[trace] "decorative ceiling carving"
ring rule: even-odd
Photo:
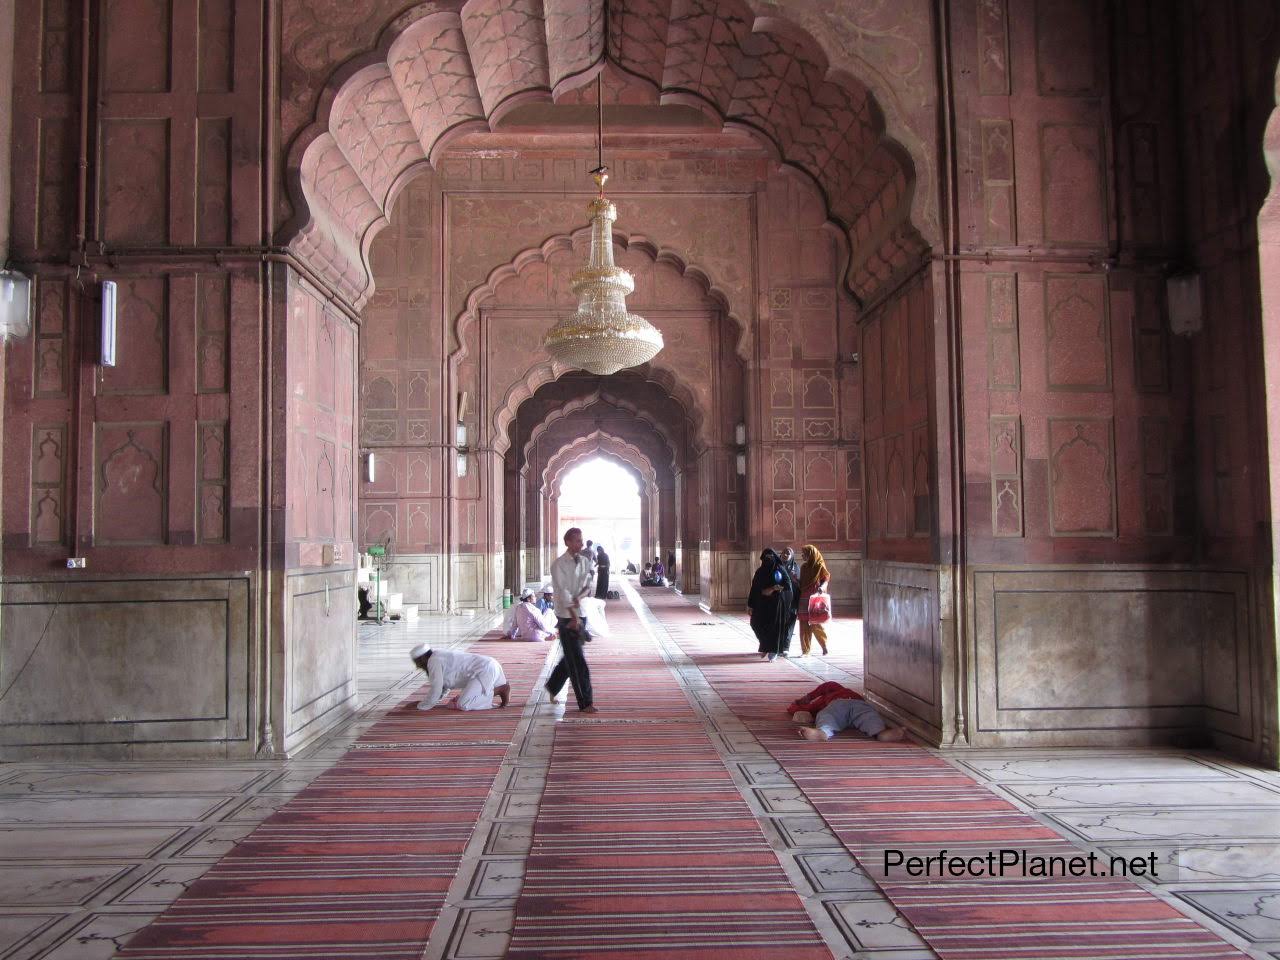
[[[359,308],[372,292],[367,246],[387,219],[397,193],[418,168],[437,159],[452,139],[472,131],[493,129],[523,104],[583,102],[586,81],[603,67],[626,78],[627,100],[650,96],[657,105],[694,108],[717,128],[745,130],[781,161],[807,173],[823,192],[830,217],[849,237],[848,287],[863,300],[917,261],[927,248],[910,217],[916,175],[906,151],[886,136],[881,112],[864,84],[833,70],[815,39],[787,20],[755,17],[745,0],[613,0],[606,39],[599,0],[586,4],[557,0],[470,0],[462,5],[422,4],[403,13],[384,34],[383,57],[338,71],[320,101],[315,122],[294,141],[288,162],[297,215],[284,231],[292,250]]]

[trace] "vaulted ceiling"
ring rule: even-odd
[[[881,114],[865,86],[847,75],[833,73],[814,39],[783,19],[755,18],[742,0],[609,0],[607,17],[601,0],[470,0],[456,4],[424,4],[395,23],[381,60],[334,77],[313,124],[294,145],[289,158],[298,216],[289,230],[294,251],[359,306],[373,290],[367,263],[367,245],[389,216],[397,193],[419,167],[435,161],[450,144],[485,137],[563,129],[583,122],[582,105],[595,103],[595,76],[601,74],[612,129],[627,128],[688,138],[702,130],[710,147],[727,135],[746,134],[772,155],[810,176],[826,197],[829,216],[849,237],[848,285],[855,296],[867,297],[921,255],[925,246],[909,219],[914,172],[906,152],[885,136]]]

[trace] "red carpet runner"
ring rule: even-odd
[[[628,604],[611,603],[608,614],[614,638],[598,638],[586,647],[600,715],[579,716],[569,688],[565,722],[557,725],[548,784],[540,807],[508,957],[524,960],[549,957],[577,960],[669,960],[691,956],[708,960],[830,960],[831,956],[679,685]]]
[[[1024,877],[911,880],[899,869],[885,880],[884,849],[925,857],[942,852],[968,857],[1006,848],[1071,857],[1083,851],[941,759],[912,743],[888,744],[858,739],[846,733],[824,744],[800,741],[784,711],[785,704],[817,684],[813,677],[788,663],[760,663],[749,641],[724,627],[716,631],[692,625],[709,618],[677,595],[649,590],[643,597],[671,637],[702,670],[709,683],[779,763],[903,915],[944,960],[1245,960],[1247,956],[1131,881],[1107,878],[1044,879]],[[731,642],[742,654],[727,653]]]
[[[500,659],[512,688],[512,703],[504,710],[464,713],[446,709],[418,712],[415,694],[370,728],[341,759],[243,840],[116,955],[124,960],[242,960],[246,958],[378,958],[382,960],[417,960],[423,950],[474,827],[520,721],[521,710],[548,654],[545,644],[482,641],[470,649]]]

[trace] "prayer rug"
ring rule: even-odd
[[[974,876],[970,863],[985,871],[988,851],[1026,851],[1028,866],[1038,857],[1088,858],[1086,852],[934,754],[912,743],[880,743],[844,733],[825,743],[801,741],[784,710],[789,701],[816,685],[816,679],[786,661],[758,666],[746,640],[727,628],[718,631],[694,625],[706,615],[677,596],[655,595],[644,599],[670,636],[701,669],[714,689],[784,769],[867,873],[943,960],[1246,960],[1245,954],[1130,880],[1103,876],[1041,878],[1023,873],[1021,859],[1000,877]],[[905,857],[958,856],[966,859],[958,877],[936,866],[933,876],[908,877],[901,866],[886,878],[885,861],[889,849]],[[736,672],[725,651],[728,638],[745,648]]]
[[[416,960],[421,955],[470,837],[521,718],[521,709],[546,660],[547,646],[527,642],[487,643],[482,650],[501,661],[513,692],[508,708],[466,713],[441,707],[426,712],[415,709],[421,689],[372,726],[337,762],[248,835],[116,955],[123,960],[246,960],[252,958],[373,958],[380,960]]]
[[[557,957],[579,960],[668,960],[679,956],[712,960],[830,960],[830,954],[686,696],[628,604],[610,604],[611,638],[598,638],[586,647],[598,715],[578,715],[570,689],[564,721],[557,724],[547,785],[540,806],[508,956],[517,960]]]

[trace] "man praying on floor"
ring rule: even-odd
[[[410,656],[415,665],[427,673],[430,683],[427,695],[417,705],[418,710],[429,710],[439,704],[449,690],[459,690],[458,695],[448,705],[453,708],[464,711],[487,710],[493,708],[495,695],[500,699],[499,707],[508,706],[511,688],[497,659],[483,655],[449,651],[433,651],[425,644],[420,644],[411,651]]]
[[[793,712],[792,720],[803,725],[798,732],[801,738],[813,741],[825,741],[834,737],[837,732],[851,727],[866,737],[885,742],[902,741],[905,737],[905,730],[900,726],[888,724],[873,706],[856,696],[831,699],[815,716],[811,713],[802,711]]]

